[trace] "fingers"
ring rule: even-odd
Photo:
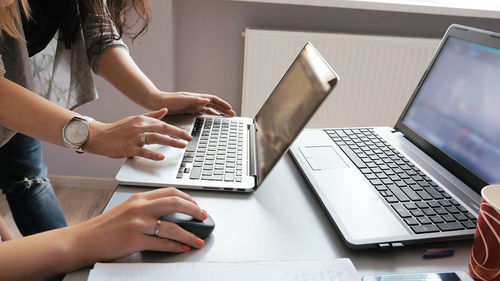
[[[208,106],[212,107],[217,110],[229,116],[235,116],[235,112],[232,109],[231,105],[225,101],[220,98],[216,96],[213,96],[209,99],[211,99],[211,102]]]
[[[161,153],[156,152],[143,148],[138,147],[135,152],[133,156],[137,156],[153,160],[160,161],[164,159],[164,155]]]
[[[205,211],[202,210],[193,202],[184,198],[175,196],[168,197],[159,198],[152,200],[150,206],[150,210],[155,217],[158,217],[176,212],[177,212],[189,215],[196,219],[201,221],[205,220],[208,216]]]
[[[162,108],[162,109],[154,111],[144,114],[142,115],[145,116],[157,119],[161,119],[168,113],[168,109],[166,108]]]
[[[141,193],[142,196],[146,199],[151,200],[164,197],[175,196],[180,197],[186,200],[194,202],[192,198],[187,194],[175,188],[171,187],[167,188],[161,188],[146,192]]]
[[[220,113],[212,108],[205,107],[201,109],[200,110],[199,112],[203,114],[214,115],[220,115]]]
[[[147,143],[150,144],[158,144],[165,145],[178,148],[183,148],[187,145],[184,141],[167,136],[161,134],[155,133],[147,133]]]
[[[177,127],[168,124],[162,121],[160,121],[143,127],[144,132],[151,132],[158,133],[164,135],[169,135],[169,136],[181,139],[188,141],[190,141],[193,139],[191,135],[186,131]],[[150,134],[148,134],[148,143],[154,143],[153,141],[149,139]]]
[[[201,248],[204,244],[203,240],[192,233],[187,231],[181,227],[174,223],[166,221],[161,221],[159,228],[158,236],[161,237],[177,241],[195,248]]]
[[[185,252],[190,250],[190,247],[182,244],[178,242],[167,239],[166,239],[159,237],[147,235],[143,235],[142,239],[143,239],[145,246],[145,250],[155,251],[170,252],[180,253]]]

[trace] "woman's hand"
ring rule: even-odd
[[[159,91],[152,95],[151,108],[154,109],[165,107],[169,109],[168,114],[174,115],[177,114],[199,114],[218,115],[223,114],[227,116],[235,116],[235,113],[232,109],[231,105],[222,99],[214,95],[185,92],[163,92]]]
[[[142,147],[146,144],[160,144],[179,148],[183,148],[187,145],[185,141],[192,141],[192,136],[186,131],[161,121],[161,119],[167,114],[168,110],[164,108],[146,114],[128,117],[116,122],[107,124],[95,121],[90,124],[90,134],[89,139],[84,146],[85,151],[114,158],[120,158],[138,156],[154,160],[163,160],[165,155],[155,152]]]
[[[196,219],[203,221],[208,217],[205,211],[201,210],[189,195],[174,188],[163,188],[147,192],[134,194],[130,199],[106,213],[76,226],[85,240],[78,251],[84,251],[91,254],[89,263],[120,258],[142,250],[147,250],[169,252],[185,252],[195,248],[201,248],[205,242],[200,238],[171,222],[162,221],[159,226],[158,236],[155,235],[157,220],[161,216],[177,212],[189,215]]]

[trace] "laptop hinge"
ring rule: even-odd
[[[252,176],[256,177],[257,175],[257,162],[256,141],[256,136],[255,125],[253,124],[248,124],[247,128],[248,130],[248,138],[249,136],[248,147],[249,151],[248,152],[249,157],[248,158],[248,171],[250,176]]]

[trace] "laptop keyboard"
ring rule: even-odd
[[[337,129],[333,130],[327,129],[326,132],[332,139],[351,160],[391,207],[416,234],[471,229],[476,227],[476,218],[424,173],[420,170],[403,155],[381,138],[371,129]]]
[[[178,180],[182,178],[186,175],[189,175],[189,179],[196,180],[203,180],[233,182],[242,182],[243,137],[243,123],[235,120],[222,118],[197,118],[192,131],[193,140],[187,144],[184,156],[177,175]]]

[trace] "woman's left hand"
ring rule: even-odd
[[[222,114],[231,117],[236,115],[229,103],[214,95],[185,92],[157,92],[155,96],[151,109],[168,108],[168,115],[185,114],[199,114],[218,115]]]

